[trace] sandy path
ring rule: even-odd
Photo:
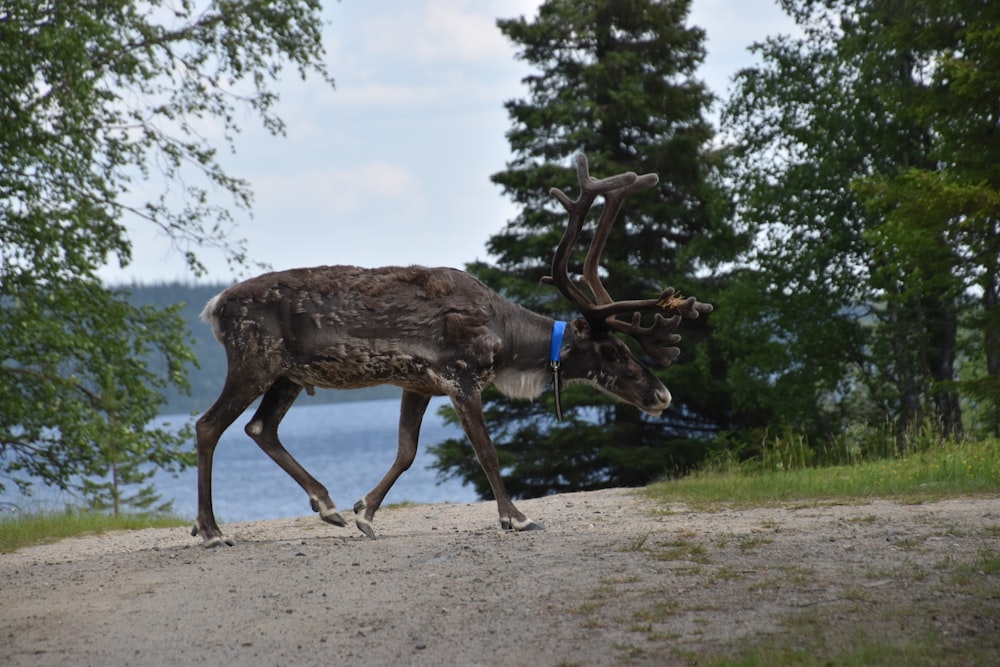
[[[886,503],[693,512],[681,507],[658,511],[628,490],[607,490],[519,502],[522,511],[546,524],[546,531],[518,534],[499,532],[494,503],[423,505],[383,509],[376,518],[377,541],[369,541],[353,529],[331,528],[314,517],[223,525],[237,546],[207,551],[183,529],[155,529],[73,539],[0,556],[0,665],[146,665],[224,663],[244,665],[543,665],[694,664],[760,643],[798,636],[801,618],[815,618],[810,635],[862,630],[907,641],[930,634],[955,643],[955,652],[1000,657],[1000,572],[976,569],[1000,551],[1000,498],[979,498],[915,505]]]

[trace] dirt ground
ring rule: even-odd
[[[634,492],[619,489],[556,496],[518,503],[522,510],[545,525],[544,532],[501,533],[493,503],[416,505],[386,508],[376,516],[377,541],[323,523],[316,517],[222,525],[237,546],[206,551],[183,529],[154,529],[72,539],[0,556],[0,665],[149,665],[223,663],[245,665],[693,665],[763,651],[818,657],[882,644],[899,645],[901,653],[932,651],[931,664],[1000,664],[1000,498],[959,499],[909,506],[880,501],[857,505],[817,504],[706,512],[655,507]]]

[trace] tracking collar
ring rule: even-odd
[[[553,323],[549,360],[552,373],[552,385],[554,396],[556,417],[558,421],[562,421],[560,368],[561,364],[560,353],[562,346],[567,322],[558,320]]]

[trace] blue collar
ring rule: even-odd
[[[561,422],[563,418],[561,402],[561,380],[559,371],[561,365],[560,354],[566,327],[568,322],[562,321],[555,321],[553,324],[549,359],[552,372],[552,385],[554,397],[556,418]]]
[[[551,364],[560,362],[560,353],[563,342],[567,322],[563,321],[555,321],[553,325],[549,360]]]

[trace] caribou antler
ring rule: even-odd
[[[582,153],[577,156],[577,169],[580,194],[576,200],[571,200],[561,189],[553,187],[548,192],[562,204],[569,214],[567,226],[553,257],[552,275],[541,278],[542,284],[551,284],[584,314],[584,309],[593,305],[586,295],[577,287],[568,274],[568,263],[571,250],[582,228],[587,215],[597,196],[632,186],[638,181],[638,177],[633,171],[598,180],[590,176],[586,156]],[[654,184],[657,176],[652,175]]]
[[[553,188],[549,191],[569,213],[567,227],[553,257],[552,275],[543,278],[542,283],[554,285],[580,312],[592,329],[609,329],[626,334],[636,339],[645,351],[659,363],[669,365],[680,353],[675,345],[681,338],[673,332],[683,317],[694,319],[712,310],[712,306],[693,297],[682,298],[672,287],[667,287],[655,298],[615,302],[605,288],[599,276],[600,258],[625,197],[639,190],[653,186],[659,181],[656,174],[637,175],[629,172],[599,180],[590,177],[586,155],[578,154],[576,162],[580,193],[576,200],[571,200],[561,189]],[[605,201],[584,264],[582,282],[593,295],[593,301],[579,288],[569,275],[568,266],[570,251],[595,200],[601,194]],[[642,313],[656,312],[654,323],[646,327],[640,325]],[[629,322],[618,318],[630,314]],[[665,318],[662,313],[673,313]]]

